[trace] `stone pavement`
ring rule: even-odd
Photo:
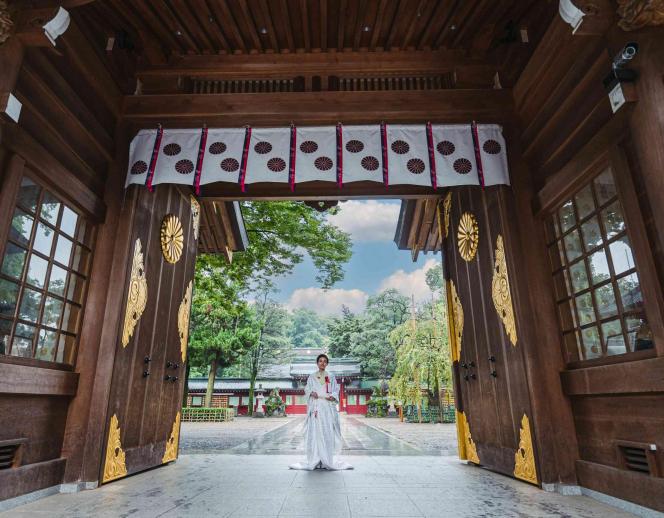
[[[374,418],[358,417],[357,419],[366,425],[377,428],[406,442],[431,455],[447,455],[458,456],[458,448],[456,427],[454,423],[438,423],[434,424],[424,423],[412,423],[402,422],[397,418]]]
[[[396,438],[364,425],[363,420],[344,418],[348,459],[356,469],[349,471],[292,471],[286,467],[303,456],[277,452],[280,444],[286,452],[300,451],[299,439],[292,436],[298,425],[296,420],[253,439],[254,446],[240,445],[223,454],[181,455],[176,462],[84,492],[54,495],[0,514],[0,518],[165,517],[325,517],[344,518],[377,517],[542,518],[546,517],[613,518],[633,516],[584,496],[569,497],[543,491],[531,485],[463,463],[454,457],[426,455]],[[402,454],[386,455],[387,447],[393,447]]]
[[[236,417],[233,421],[223,422],[185,422],[181,423],[180,444],[180,454],[219,453],[259,436],[299,418],[295,417],[280,417],[262,418]]]

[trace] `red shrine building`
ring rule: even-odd
[[[316,370],[315,357],[323,351],[315,349],[298,350],[298,355],[291,363],[268,366],[260,372],[255,385],[255,390],[260,391],[267,397],[273,389],[277,389],[286,406],[286,414],[306,414],[307,402],[303,392],[308,376]],[[354,414],[366,415],[366,403],[371,398],[372,388],[379,384],[378,380],[363,378],[358,360],[351,358],[331,358],[327,370],[331,374],[335,376],[340,389],[339,411]],[[241,378],[222,378],[215,379],[211,407],[236,407],[238,415],[247,415],[249,400],[249,380]],[[188,392],[187,405],[193,407],[203,407],[208,378],[190,378],[188,384]]]

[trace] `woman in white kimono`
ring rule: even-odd
[[[304,435],[307,461],[289,465],[291,469],[313,470],[319,468],[333,470],[353,469],[351,465],[339,460],[335,461],[334,456],[340,453],[342,442],[339,416],[336,405],[339,399],[339,388],[334,376],[328,374],[325,370],[329,362],[328,357],[324,354],[320,354],[317,358],[318,371],[309,375],[305,389],[305,396],[307,400],[307,414],[304,425]]]

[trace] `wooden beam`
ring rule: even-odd
[[[340,190],[334,182],[326,182],[316,181],[297,184],[293,193],[288,184],[260,183],[246,185],[246,192],[242,192],[237,184],[220,182],[201,186],[201,197],[202,201],[213,200],[233,201],[248,200],[339,200],[374,198],[379,199],[412,199],[439,198],[439,191],[434,191],[431,187],[404,185],[397,185],[386,187],[380,182],[370,182],[366,181],[344,184]]]
[[[495,90],[396,91],[350,92],[305,92],[282,94],[190,94],[125,96],[123,117],[135,126],[153,126],[159,123],[173,127],[194,127],[203,125],[223,127],[242,126],[248,124],[256,126],[275,126],[293,123],[301,125],[312,124],[334,124],[339,121],[348,124],[374,123],[384,121],[391,123],[421,123],[426,121],[446,123],[466,123],[472,120],[488,123],[501,123],[511,118],[513,110],[511,90]]]
[[[0,362],[0,394],[9,394],[37,395],[48,396],[75,396],[79,374],[63,370],[47,369],[32,366],[18,365]]]
[[[387,0],[379,0],[379,4],[375,20],[372,29],[372,34],[369,49],[373,51],[376,47],[382,28],[383,20],[387,3]]]
[[[111,112],[117,115],[120,109],[122,96],[119,88],[115,81],[94,50],[91,43],[86,39],[74,20],[71,20],[69,28],[57,41],[57,47],[65,51],[72,64],[81,74],[95,93]]]
[[[410,50],[387,52],[330,52],[274,54],[233,54],[172,56],[169,64],[146,67],[137,72],[137,76],[144,85],[144,92],[149,93],[152,89],[161,92],[165,91],[163,84],[175,84],[182,78],[200,78],[223,80],[289,78],[302,75],[380,75],[428,75],[452,72],[463,79],[464,87],[492,88],[494,73],[502,71],[495,64],[480,57],[470,58],[458,51],[422,51]]]
[[[25,64],[23,71],[25,78],[24,86],[29,98],[36,96],[47,103],[52,110],[53,117],[66,127],[68,126],[72,131],[68,133],[68,141],[82,135],[97,153],[104,157],[108,162],[112,161],[112,155],[114,144],[111,137],[90,112],[87,107],[78,97],[68,84],[59,74],[55,73],[49,62],[39,59],[35,65],[39,67],[39,72],[48,78],[49,85],[47,85],[37,71],[29,62]],[[66,97],[57,94],[52,88],[54,83],[63,88],[59,92],[66,92]]]
[[[303,34],[304,38],[304,44],[305,52],[309,52],[311,50],[310,33],[309,14],[308,16],[307,2],[310,0],[300,0],[300,8]]]
[[[323,52],[327,51],[327,0],[320,0],[320,47]]]

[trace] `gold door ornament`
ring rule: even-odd
[[[165,452],[162,459],[162,463],[171,462],[177,458],[179,440],[180,424],[180,412],[178,412],[175,419],[170,436],[166,443],[166,447]]]
[[[114,413],[110,422],[105,461],[102,482],[104,483],[126,476],[127,472],[125,458],[125,453],[122,448],[120,436],[121,432],[117,416]]]
[[[481,463],[478,455],[476,446],[472,438],[468,420],[463,412],[457,412],[457,431],[463,441],[463,447],[460,451],[460,457],[463,459],[479,465]]]
[[[449,280],[451,305],[454,333],[454,337],[456,352],[456,360],[459,361],[462,346],[462,342],[464,321],[464,311],[459,297],[455,288],[454,282]]]
[[[183,249],[184,243],[182,226],[178,217],[174,215],[170,214],[165,216],[162,222],[160,234],[161,246],[162,252],[164,257],[169,263],[174,264],[180,259]]]
[[[534,484],[538,484],[534,453],[530,426],[528,416],[524,414],[521,421],[520,440],[518,448],[515,454],[515,461],[514,476],[520,479]]]
[[[147,301],[147,285],[141,241],[138,237],[135,244],[126,305],[123,327],[122,342],[122,346],[126,347],[134,332],[136,326],[145,309]]]
[[[197,247],[197,242],[199,237],[200,221],[200,204],[193,195],[190,195],[191,211],[192,216],[192,220],[193,236]]]
[[[494,269],[492,283],[492,295],[494,306],[503,323],[506,332],[512,345],[516,347],[517,339],[517,335],[514,310],[512,300],[502,235],[498,235],[496,242],[495,259]]]
[[[182,363],[186,360],[186,354],[189,332],[190,312],[192,297],[193,281],[190,281],[178,310],[178,329],[180,341]]]
[[[479,233],[478,224],[475,216],[468,212],[465,212],[461,217],[458,227],[457,235],[458,249],[461,256],[465,261],[469,262],[476,256],[479,240]]]
[[[451,209],[451,204],[452,200],[451,198],[452,194],[450,190],[445,197],[443,202],[444,224],[444,237],[446,238],[449,233],[449,225]]]

